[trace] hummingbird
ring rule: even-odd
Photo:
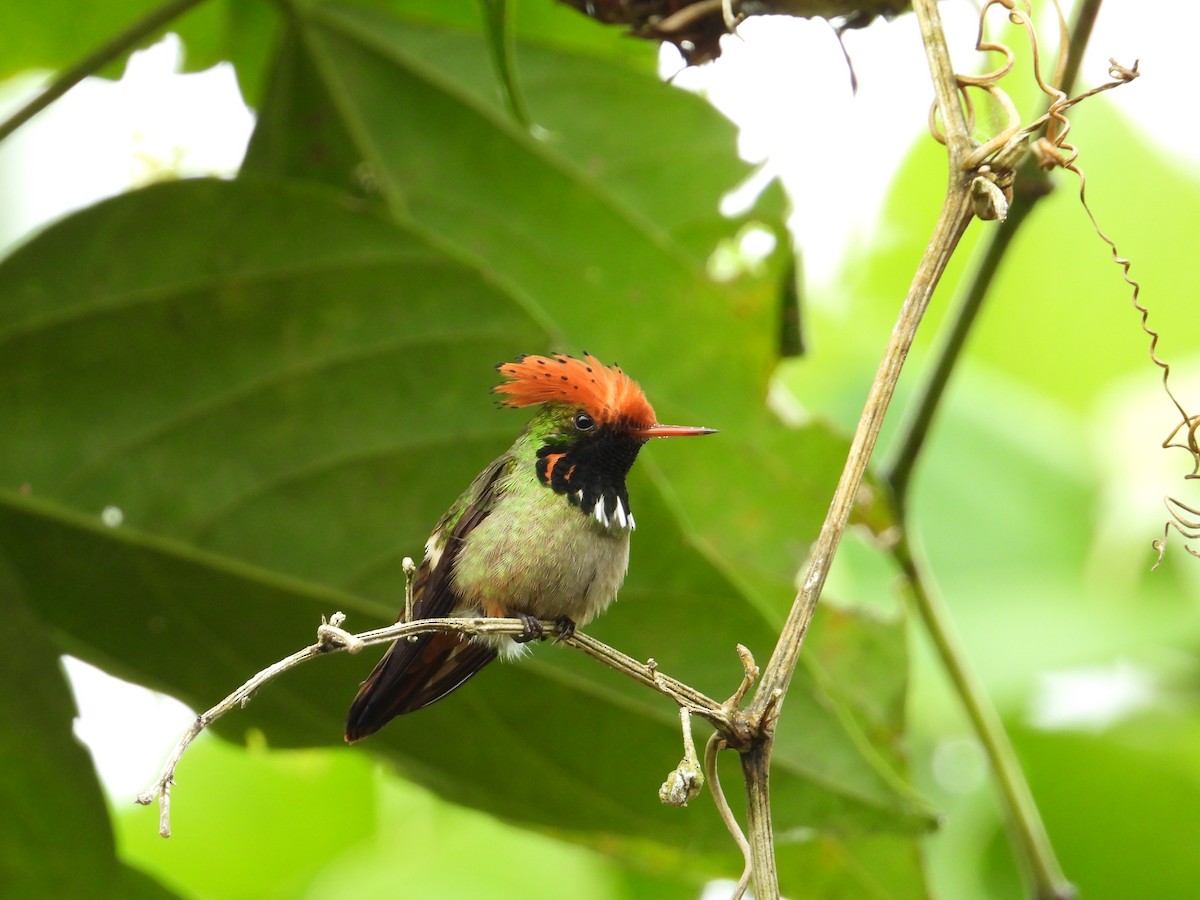
[[[351,743],[370,735],[398,715],[424,708],[453,692],[499,656],[508,659],[521,655],[527,642],[543,636],[540,620],[554,620],[558,636],[568,636],[606,609],[614,599],[628,568],[630,534],[636,528],[625,480],[643,445],[651,438],[708,435],[715,429],[660,424],[640,385],[615,365],[607,367],[586,352],[583,357],[526,355],[496,367],[505,380],[493,389],[504,407],[541,406],[511,447],[481,472],[434,527],[412,581],[414,619],[447,616],[520,618],[525,625],[522,634],[468,637],[454,633],[430,633],[394,642],[359,689],[348,714],[344,738]]]

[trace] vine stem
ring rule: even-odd
[[[921,618],[982,746],[1012,821],[1013,830],[1024,862],[1029,867],[1035,894],[1041,900],[1067,900],[1076,896],[1075,888],[1064,876],[1017,756],[997,711],[970,666],[948,611],[940,597],[932,590],[915,558],[906,533],[902,533],[891,553],[904,574],[906,584]]]
[[[949,319],[950,324],[922,386],[917,390],[912,414],[903,425],[885,476],[901,526],[900,538],[891,553],[905,575],[917,612],[987,757],[1002,798],[1015,842],[1036,896],[1043,898],[1074,897],[1074,889],[1064,876],[1033,797],[1003,723],[978,678],[974,675],[943,599],[931,589],[916,560],[904,526],[913,473],[952,374],[1000,266],[1019,229],[1052,187],[1030,154],[1017,169],[1014,188],[1022,201],[1013,205],[1008,218],[991,229],[977,263]],[[1102,0],[1084,0],[1074,15],[1061,68],[1060,90],[1071,95]]]
[[[759,740],[741,755],[746,786],[748,835],[754,854],[754,887],[758,900],[771,900],[780,896],[773,852],[768,775],[774,719],[778,715],[795,670],[804,639],[855,502],[902,369],[929,301],[950,259],[973,216],[970,186],[971,178],[964,161],[973,149],[935,0],[914,0],[913,7],[919,22],[949,154],[949,176],[946,196],[933,232],[902,305],[867,398],[824,523],[810,553],[809,562],[800,587],[747,713],[759,728]]]
[[[903,424],[886,474],[899,517],[903,522],[912,474],[949,381],[996,274],[1018,231],[1042,199],[1050,193],[1052,186],[1032,155],[1027,155],[1017,170],[1014,188],[1022,202],[1012,204],[1007,218],[990,229],[978,261],[949,318],[950,326],[938,348],[926,379],[917,391],[912,414]],[[1081,58],[1090,38],[1102,0],[1084,0],[1074,16],[1062,71],[1061,91],[1070,96],[1078,75]]]
[[[137,46],[145,39],[206,0],[169,0],[171,1],[153,10],[102,44],[89,54],[57,75],[41,92],[0,125],[0,142],[5,139],[20,127],[61,97],[85,78],[95,74],[103,68]]]
[[[912,474],[927,437],[940,402],[981,308],[992,280],[1020,224],[1032,210],[1032,203],[1013,204],[1006,220],[996,225],[990,234],[983,252],[949,319],[949,327],[942,339],[924,382],[918,390],[912,412],[903,422],[894,453],[885,471],[885,479],[890,485],[897,518],[904,523]]]
[[[760,723],[763,742],[743,754],[743,771],[746,778],[748,803],[747,818],[749,837],[755,852],[755,895],[764,900],[778,896],[771,845],[770,811],[766,775],[774,720],[794,673],[801,647],[864,477],[867,466],[906,357],[932,293],[972,217],[971,201],[965,183],[948,193],[932,237],[904,303],[871,388],[840,479],[820,533],[810,553],[809,563],[801,586],[746,715]]]
[[[958,141],[959,149],[954,149],[954,135],[968,136],[963,115],[955,93],[949,95],[953,107],[941,111],[951,152],[951,176],[948,191],[928,245],[922,257],[896,321],[867,398],[825,520],[810,555],[807,571],[771,658],[767,664],[748,712],[761,717],[766,708],[779,702],[773,695],[787,690],[799,656],[800,647],[851,512],[902,369],[931,296],[973,215],[969,187],[970,178],[962,172],[958,162],[970,150],[969,142]],[[950,64],[935,0],[915,0],[914,9],[921,18],[922,32],[929,48],[930,64],[936,84],[942,75],[953,80],[953,72],[940,66]]]

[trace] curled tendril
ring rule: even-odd
[[[986,41],[984,35],[986,17],[991,7],[1000,6],[1007,11],[1009,20],[1014,24],[1021,25],[1027,22],[1024,11],[1017,9],[1014,0],[988,0],[980,10],[976,44],[975,49],[980,52],[999,52],[1004,58],[1004,64],[989,72],[977,76],[956,75],[959,86],[982,86],[997,82],[1008,74],[1015,64],[1016,54],[1008,45],[1000,42]]]
[[[1162,442],[1163,449],[1178,448],[1187,451],[1192,458],[1193,469],[1184,479],[1200,478],[1200,443],[1197,439],[1197,432],[1200,428],[1200,416],[1189,413],[1176,396],[1170,385],[1170,365],[1158,355],[1157,348],[1160,335],[1149,323],[1149,309],[1141,302],[1141,283],[1131,276],[1132,261],[1120,255],[1116,244],[1103,230],[1088,203],[1086,194],[1087,180],[1084,172],[1077,163],[1080,150],[1066,140],[1071,127],[1064,111],[1089,96],[1134,80],[1138,75],[1138,62],[1127,68],[1110,59],[1109,75],[1112,80],[1072,99],[1063,97],[1051,105],[1044,119],[1048,123],[1047,134],[1037,139],[1031,148],[1040,167],[1044,169],[1062,168],[1073,173],[1079,179],[1079,199],[1097,236],[1109,247],[1112,262],[1121,267],[1123,279],[1131,288],[1130,302],[1140,316],[1140,328],[1148,337],[1148,354],[1151,362],[1161,370],[1163,390],[1181,418]],[[1186,514],[1200,516],[1200,512],[1172,497],[1165,497],[1164,501],[1169,515],[1161,538],[1155,540],[1152,544],[1158,555],[1152,568],[1157,568],[1164,556],[1169,532],[1173,528],[1188,540],[1200,539],[1200,520],[1189,519]],[[1189,553],[1197,557],[1200,553],[1185,545]]]
[[[992,8],[998,6],[1004,9],[1010,22],[1025,29],[1032,48],[1036,75],[1039,85],[1045,85],[1039,71],[1037,39],[1027,1],[1020,9],[1015,0],[988,0],[980,11],[975,49],[982,53],[996,52],[1003,56],[1003,62],[1000,66],[980,75],[955,75],[960,94],[969,131],[975,131],[975,105],[967,88],[983,89],[997,104],[1005,116],[1005,125],[992,137],[970,154],[964,164],[966,169],[973,169],[1012,141],[1021,128],[1021,117],[1010,97],[998,83],[1011,72],[1016,60],[1015,50],[1003,42],[986,40],[985,36],[986,18]],[[945,138],[937,124],[936,104],[930,110],[929,121],[931,134],[940,143],[945,143]]]
[[[1028,149],[1041,169],[1065,168],[1079,180],[1079,198],[1096,234],[1109,248],[1113,262],[1121,267],[1123,280],[1131,287],[1131,303],[1140,316],[1140,327],[1149,338],[1148,351],[1151,362],[1162,370],[1162,387],[1181,418],[1162,443],[1163,449],[1180,448],[1192,455],[1193,469],[1184,479],[1200,479],[1200,416],[1187,412],[1170,387],[1170,367],[1157,353],[1159,334],[1149,323],[1149,310],[1140,300],[1141,284],[1131,276],[1131,261],[1121,256],[1114,241],[1102,230],[1086,199],[1086,175],[1078,165],[1079,149],[1067,140],[1072,126],[1066,113],[1075,105],[1099,93],[1129,83],[1139,76],[1137,60],[1130,68],[1111,60],[1108,71],[1109,81],[1071,98],[1061,88],[1066,67],[1070,32],[1058,0],[1053,0],[1059,27],[1059,44],[1062,49],[1050,81],[1045,78],[1029,0],[987,0],[980,9],[976,48],[981,53],[1001,53],[1001,65],[981,75],[955,75],[969,131],[976,128],[975,106],[968,89],[982,90],[998,105],[1007,121],[992,137],[975,147],[964,162],[965,171],[977,173],[971,188],[979,188],[981,203],[996,214],[983,217],[1003,219],[1003,206],[993,196],[999,192],[1006,201],[1009,189],[998,187],[1011,182],[1012,169]],[[986,19],[993,6],[1003,8],[1008,22],[1025,30],[1031,51],[1033,75],[1039,89],[1049,100],[1046,113],[1022,127],[1019,112],[999,82],[1012,72],[1016,56],[1009,44],[985,38]],[[1162,537],[1153,542],[1160,564],[1172,527],[1188,540],[1200,540],[1200,511],[1170,496],[1164,499],[1169,515]],[[939,143],[947,143],[938,125],[936,103],[931,109],[929,118],[930,132]],[[998,186],[995,192],[980,180],[985,169],[989,184]],[[1200,552],[1185,544],[1190,554],[1200,557]],[[1028,147],[1031,138],[1044,130]]]
[[[1193,469],[1184,479],[1200,478],[1200,443],[1197,439],[1197,432],[1200,428],[1200,416],[1189,413],[1176,396],[1170,385],[1170,365],[1158,355],[1157,348],[1160,335],[1149,323],[1149,309],[1141,302],[1141,284],[1130,275],[1132,262],[1120,255],[1116,243],[1103,231],[1087,201],[1086,192],[1087,181],[1085,173],[1077,164],[1078,149],[1066,141],[1069,124],[1060,111],[1068,105],[1066,101],[1057,110],[1051,110],[1064,124],[1054,141],[1049,134],[1034,142],[1033,150],[1040,166],[1044,168],[1060,167],[1073,173],[1079,179],[1079,199],[1097,235],[1109,248],[1112,262],[1121,267],[1123,279],[1131,288],[1130,302],[1139,314],[1141,330],[1148,336],[1148,354],[1152,363],[1161,370],[1163,390],[1179,414],[1180,420],[1162,442],[1163,449],[1178,448],[1187,451],[1192,458]],[[1200,521],[1189,519],[1183,514],[1188,513],[1200,516],[1200,512],[1171,497],[1164,499],[1170,517],[1164,527],[1163,537],[1152,542],[1159,555],[1152,568],[1157,568],[1164,555],[1169,531],[1173,527],[1188,540],[1200,539]],[[1116,80],[1092,90],[1089,94],[1130,81],[1137,76],[1137,63],[1131,68],[1126,68],[1110,60],[1109,74]],[[1184,546],[1193,555],[1200,555],[1189,546]]]
[[[1187,505],[1171,497],[1165,497],[1164,501],[1169,517],[1164,526],[1162,537],[1153,541],[1152,545],[1158,554],[1157,559],[1151,569],[1156,569],[1162,562],[1170,530],[1173,528],[1182,535],[1185,540],[1193,540],[1200,539],[1200,518],[1193,519],[1188,517],[1189,514],[1200,517],[1200,510]],[[1184,547],[1192,556],[1200,557],[1200,552],[1185,543]]]

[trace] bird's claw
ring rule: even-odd
[[[518,613],[514,616],[522,621],[523,627],[523,631],[519,634],[513,636],[513,640],[518,643],[526,643],[544,636],[544,632],[539,619],[537,617],[527,613]]]
[[[559,641],[571,638],[575,633],[576,629],[576,625],[575,621],[566,615],[562,615],[555,618],[555,632]]]

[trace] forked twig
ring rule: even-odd
[[[743,678],[737,690],[726,700],[724,705],[731,710],[736,710],[741,704],[747,693],[759,676],[760,671],[749,649],[741,644],[736,644],[736,650],[743,667]]]
[[[176,769],[184,753],[202,731],[233,709],[245,706],[263,686],[291,669],[316,657],[339,651],[357,652],[367,646],[382,644],[431,632],[450,632],[466,635],[518,635],[526,632],[527,626],[521,619],[483,618],[438,618],[418,619],[352,635],[340,627],[346,617],[340,612],[321,622],[316,642],[263,669],[217,704],[197,717],[170,754],[157,780],[135,799],[141,806],[159,802],[159,834],[170,837],[170,796]],[[691,715],[698,715],[710,722],[732,747],[748,741],[747,722],[738,711],[659,671],[653,661],[644,664],[577,630],[573,635],[558,638],[558,642],[578,649],[609,667],[666,696]],[[556,622],[542,622],[546,634],[554,633]],[[690,739],[690,730],[685,728],[686,739]]]
[[[323,615],[316,642],[263,669],[213,707],[198,716],[177,743],[165,763],[158,778],[149,789],[135,797],[138,804],[149,805],[157,799],[159,803],[159,834],[165,838],[170,836],[170,794],[176,769],[187,749],[203,730],[233,709],[246,706],[262,686],[302,663],[333,650],[345,650],[354,654],[373,641],[363,636],[348,635],[339,628],[346,618],[342,612],[336,612],[327,621]]]

